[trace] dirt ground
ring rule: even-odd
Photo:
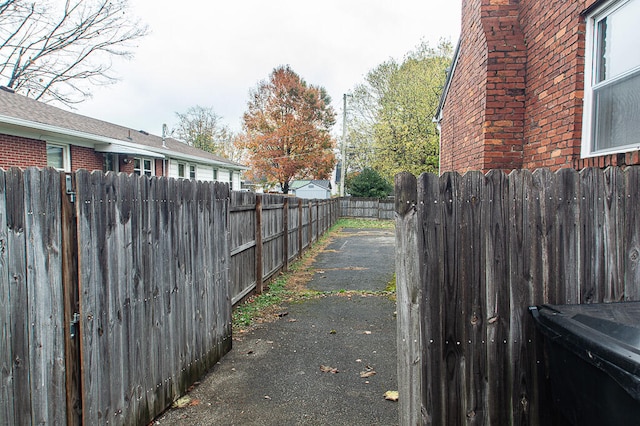
[[[385,392],[396,390],[396,334],[395,301],[383,291],[394,275],[394,232],[388,229],[342,229],[316,258],[312,265],[314,274],[307,287],[325,293],[321,296],[283,306],[277,320],[265,323],[240,336],[234,336],[233,349],[177,404],[184,407],[170,409],[153,422],[158,425],[397,425],[397,402],[385,400]]]

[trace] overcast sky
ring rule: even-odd
[[[460,0],[327,0],[319,1],[297,0],[180,0],[167,3],[156,0],[130,0],[133,12],[148,24],[152,33],[140,41],[133,60],[115,62],[114,69],[121,79],[114,85],[94,89],[92,99],[76,106],[75,112],[159,135],[164,122],[171,128],[176,124],[176,112],[184,112],[191,106],[211,107],[234,130],[240,130],[250,91],[262,80],[266,80],[273,69],[280,65],[288,65],[308,83],[325,87],[331,96],[334,109],[341,115],[342,95],[361,82],[368,71],[390,58],[400,59],[423,40],[435,47],[441,37],[457,42],[460,26]]]

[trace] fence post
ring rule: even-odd
[[[262,231],[262,194],[256,194],[255,211],[255,236],[256,248],[255,252],[256,282],[256,294],[262,294],[263,290],[263,254]]]
[[[427,423],[427,419],[422,418],[423,375],[422,368],[422,337],[421,328],[422,312],[421,307],[422,297],[420,265],[420,253],[418,225],[421,221],[416,212],[417,198],[417,179],[409,173],[402,173],[395,176],[396,248],[397,320],[397,340],[399,408],[399,425],[419,425]]]
[[[313,234],[313,228],[312,224],[313,220],[312,207],[312,201],[308,201],[308,243],[307,248],[309,249],[311,246]]]
[[[320,234],[321,236],[320,229],[320,220],[319,201],[317,200],[315,200],[316,216],[316,241],[318,241]]]
[[[298,198],[298,258],[302,257],[303,246],[302,229],[303,231],[302,206],[302,200]]]
[[[283,203],[283,230],[284,234],[283,249],[283,269],[285,272],[288,271],[289,257],[289,197],[285,196]]]
[[[67,411],[67,425],[79,425],[83,422],[81,418],[82,396],[80,392],[81,375],[80,352],[80,340],[79,329],[76,318],[79,313],[78,263],[77,218],[75,207],[75,174],[60,173],[61,197],[61,232],[62,278],[65,348],[65,363]],[[75,328],[72,336],[71,327]]]

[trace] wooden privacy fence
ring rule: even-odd
[[[465,424],[504,425],[543,425],[552,424],[550,399],[544,370],[543,347],[528,312],[528,306],[546,303],[571,304],[640,300],[640,167],[576,171],[568,169],[552,173],[548,170],[481,173],[412,176],[403,173],[396,177],[397,247],[396,268],[398,284],[398,375],[400,398],[400,424],[460,425]]]
[[[390,198],[380,199],[374,198],[340,197],[340,217],[346,217],[365,218],[374,219],[391,220],[395,218],[394,209],[394,199]]]
[[[263,291],[263,283],[280,271],[287,268],[290,261],[299,256],[338,220],[338,199],[318,200],[301,199],[274,194],[258,194],[250,192],[231,192],[230,216],[232,295],[234,304],[255,290],[259,293]]]
[[[231,348],[231,301],[255,286],[255,275],[265,280],[303,250],[338,218],[335,202],[302,202],[291,198],[230,192],[227,184],[83,171],[68,175],[50,169],[0,170],[0,425],[57,424],[146,424],[180,395]]]

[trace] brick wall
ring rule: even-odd
[[[104,171],[104,159],[103,154],[97,152],[90,148],[71,145],[70,149],[71,159],[71,170],[75,171],[79,169],[94,170]]]
[[[47,167],[47,160],[46,143],[45,141],[3,134],[0,134],[0,167],[6,170],[11,167],[16,167],[25,168],[34,166],[42,168]],[[71,170],[75,171],[79,169],[98,170],[103,170],[103,166],[104,162],[102,154],[96,152],[90,148],[75,146],[70,146],[71,166]]]
[[[440,172],[457,170],[463,172],[482,169],[484,156],[483,136],[482,132],[485,115],[486,91],[486,85],[479,82],[485,81],[487,53],[485,33],[480,23],[481,7],[481,0],[471,0],[462,2],[462,27],[466,30],[460,39],[459,55],[454,74],[450,84],[449,93],[445,107],[445,115],[440,123],[441,131]]]
[[[481,20],[487,43],[486,101],[485,118],[483,125],[483,131],[485,150],[483,169],[495,168],[508,170],[522,167],[523,153],[525,84],[526,62],[526,49],[523,35],[518,18],[519,0],[482,0]]]
[[[580,14],[596,0],[463,0],[462,15],[461,53],[444,110],[445,117],[441,123],[441,171],[456,170],[462,172],[473,169],[480,170],[549,167],[553,170],[564,167],[582,168],[596,166],[640,164],[639,152],[603,156],[580,160],[582,125],[583,78],[585,58],[585,23]],[[481,20],[482,34],[474,20]],[[487,61],[482,63],[483,51]],[[486,98],[479,102],[476,96]]]
[[[553,1],[527,1],[522,3],[520,16],[527,43],[527,97],[526,102],[527,118],[524,141],[524,168],[548,167],[554,168],[573,167],[573,159],[580,156],[583,82],[585,42],[584,38],[585,24],[580,14],[586,6],[583,2],[554,0]]]
[[[26,168],[31,166],[42,167],[47,167],[46,143],[43,141],[12,136],[8,135],[0,134],[0,167],[6,170],[12,167]]]

